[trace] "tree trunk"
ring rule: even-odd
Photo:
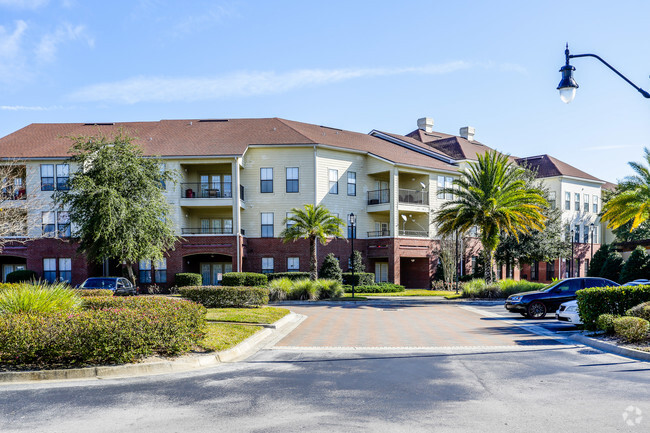
[[[129,279],[135,288],[136,285],[136,280],[135,275],[133,271],[133,267],[131,263],[127,263],[126,266],[128,275],[128,279]]]
[[[492,278],[493,274],[493,251],[485,250],[484,249],[485,256],[485,260],[484,277],[487,284],[489,284],[493,282]]]
[[[317,265],[316,241],[315,237],[310,237],[310,278],[313,282],[318,278]]]

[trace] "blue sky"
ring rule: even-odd
[[[529,156],[547,153],[610,182],[632,173],[626,161],[641,160],[643,146],[650,146],[650,102],[594,59],[574,59],[575,77],[580,86],[575,101],[565,106],[556,92],[565,41],[575,53],[596,52],[643,88],[650,91],[650,25],[650,1],[546,1],[542,2],[498,1],[191,1],[136,0],[107,2],[72,0],[0,0],[0,137],[34,122],[94,122],[200,118],[279,117],[364,132],[376,129],[405,134],[415,129],[417,117],[433,116],[437,131],[457,134],[460,126],[475,126],[477,140],[515,156]]]

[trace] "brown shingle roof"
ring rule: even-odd
[[[410,133],[406,134],[406,136],[414,139],[424,143],[437,140],[444,138],[453,137],[453,135],[443,133],[434,131],[430,133],[425,132],[425,131],[420,129],[416,129]]]
[[[0,139],[0,158],[46,158],[51,157],[66,158],[71,144],[70,136],[114,135],[120,127],[128,134],[137,138],[136,142],[141,145],[146,155],[175,156],[193,156],[242,155],[249,145],[275,145],[322,144],[340,148],[363,151],[397,163],[437,169],[456,170],[457,167],[393,144],[381,139],[365,134],[276,118],[256,119],[223,119],[218,121],[194,120],[164,120],[152,122],[128,122],[109,124],[60,123],[56,124],[32,124]]]
[[[517,163],[524,165],[537,170],[537,177],[541,178],[559,176],[570,176],[595,181],[603,182],[603,181],[566,163],[546,154],[538,156],[521,158],[517,159]]]

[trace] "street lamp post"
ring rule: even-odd
[[[592,223],[590,225],[590,246],[591,250],[590,255],[590,264],[593,259],[593,251],[594,235],[594,231],[595,225],[596,224]]]
[[[650,93],[649,93],[636,85],[617,70],[600,57],[594,54],[583,54],[571,55],[568,48],[568,44],[567,42],[565,53],[566,63],[559,70],[562,74],[562,78],[557,88],[559,91],[561,100],[568,104],[575,98],[576,91],[579,86],[573,77],[573,72],[575,69],[569,62],[570,58],[591,57],[596,58],[639,92],[646,98],[650,98]]]
[[[354,269],[354,265],[353,261],[354,255],[354,248],[355,228],[356,216],[351,212],[349,216],[349,221],[351,233],[350,232],[351,244],[351,248],[350,263],[351,269],[352,291],[352,298],[356,297],[355,296],[355,288]]]
[[[573,228],[570,232],[571,236],[571,256],[569,270],[570,274],[569,276],[570,278],[574,276],[574,268],[573,270],[574,264],[574,237],[575,231]]]

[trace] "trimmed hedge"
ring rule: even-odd
[[[627,342],[637,342],[645,340],[648,336],[648,333],[650,329],[650,323],[644,319],[636,317],[620,317],[615,319],[614,320],[614,330],[617,335]]]
[[[5,279],[7,283],[11,283],[28,282],[40,280],[38,275],[35,271],[29,270],[17,270],[7,274]]]
[[[239,307],[247,307],[258,306],[268,304],[269,300],[269,290],[265,288],[255,287],[206,286],[191,286],[178,289],[181,296],[198,303],[208,308]]]
[[[272,273],[266,274],[269,281],[282,278],[287,278],[290,280],[295,281],[304,279],[308,279],[310,276],[309,272],[283,272],[279,273]]]
[[[80,296],[85,298],[88,297],[106,297],[106,296],[110,297],[114,296],[114,291],[107,289],[79,289],[75,292]]]
[[[354,279],[351,272],[346,272],[342,274],[342,276],[344,285],[352,285],[354,281],[354,286],[371,285],[375,285],[375,274],[371,273],[354,273]]]
[[[650,285],[642,285],[638,286],[601,287],[584,289],[577,292],[577,299],[580,316],[586,328],[591,330],[596,329],[596,320],[602,314],[610,314],[621,316],[625,314],[627,310],[644,302],[650,301]]]
[[[89,308],[84,311],[37,315],[15,314],[0,316],[0,363],[27,368],[92,365],[134,362],[141,358],[155,354],[174,355],[188,351],[204,337],[205,308],[192,302],[165,298],[84,298],[84,304]]]
[[[644,302],[644,303],[637,305],[626,311],[626,315],[629,316],[638,317],[650,321],[650,302]]]
[[[268,277],[264,274],[248,272],[231,272],[223,274],[222,282],[220,283],[224,286],[233,287],[259,287],[266,286],[268,282]]]
[[[614,320],[619,317],[611,314],[601,314],[596,321],[596,325],[597,329],[605,332],[609,334],[614,333]]]
[[[382,284],[363,285],[355,287],[355,293],[394,293],[406,291],[405,290],[404,286],[399,285],[390,283],[380,283]],[[346,293],[352,293],[352,286],[345,286],[344,288]]]
[[[195,273],[175,273],[175,285],[179,287],[192,286],[201,286],[203,281],[201,274]]]

